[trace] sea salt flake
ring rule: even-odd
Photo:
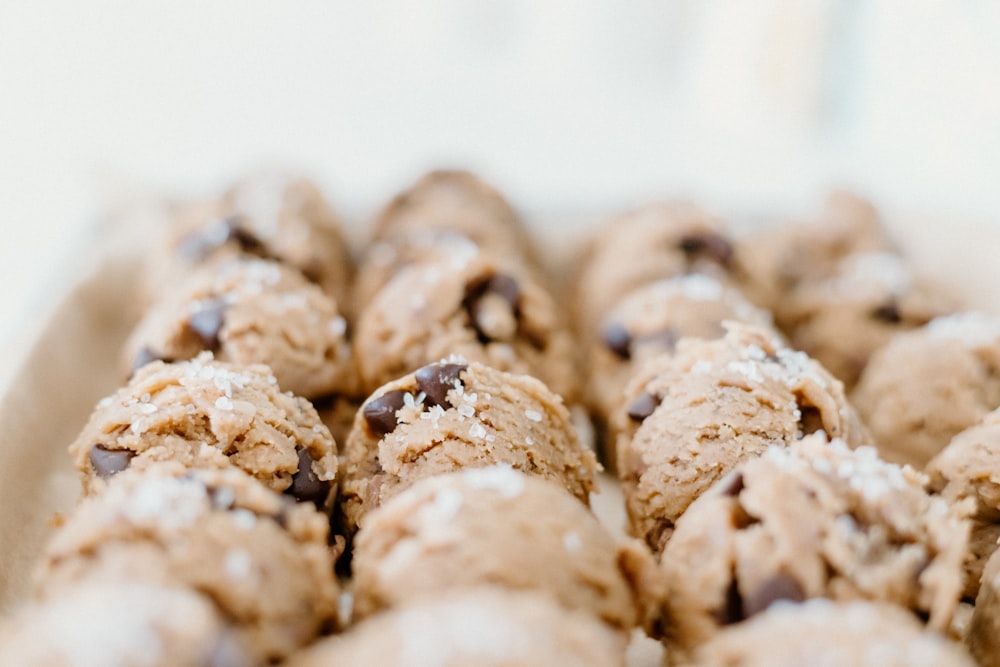
[[[463,403],[457,407],[457,411],[461,416],[470,418],[475,416],[475,408],[469,404]]]
[[[150,403],[144,403],[140,405],[140,411],[144,414],[152,414],[158,411],[158,407],[154,404]]]
[[[463,478],[466,483],[476,488],[493,490],[498,491],[504,498],[514,498],[522,493],[525,486],[524,475],[515,471],[512,467],[505,465],[495,465],[486,467],[466,470],[463,474]]]
[[[476,439],[481,439],[486,437],[487,432],[484,426],[480,422],[476,422],[471,425],[469,432],[469,437]]]
[[[233,404],[231,399],[225,396],[221,396],[215,400],[215,408],[226,411],[231,411],[233,408]]]
[[[535,410],[527,409],[524,413],[526,418],[534,422],[541,422],[543,417],[541,413]]]
[[[250,574],[251,568],[251,556],[245,549],[230,549],[226,555],[224,565],[227,576],[232,579],[244,579]]]

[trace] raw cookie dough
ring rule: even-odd
[[[827,667],[975,667],[975,663],[961,647],[932,632],[925,630],[913,616],[895,606],[865,601],[837,602],[816,598],[802,604],[777,603],[767,611],[739,625],[726,629],[699,649],[690,667],[801,667],[807,665]]]
[[[0,665],[29,667],[106,667],[110,666],[175,667],[238,666],[255,664],[208,598],[189,590],[131,582],[82,582],[61,592],[58,597],[43,603],[31,602],[0,623]]]
[[[455,354],[507,371],[533,374],[571,403],[578,384],[572,357],[573,349],[570,334],[562,323],[558,306],[550,295],[515,265],[482,253],[473,257],[458,255],[433,263],[411,265],[401,270],[381,290],[360,316],[354,338],[355,352],[364,390],[368,392],[425,364]]]
[[[352,566],[355,614],[361,617],[423,597],[433,597],[450,590],[490,584],[513,590],[532,590],[548,595],[568,609],[584,610],[614,626],[627,630],[636,624],[638,606],[630,572],[623,569],[631,559],[587,508],[556,484],[500,465],[435,476],[421,481],[364,517],[354,543]],[[640,558],[644,550],[634,547],[631,552]]]
[[[958,502],[970,497],[975,504],[970,545],[970,557],[966,562],[965,596],[973,600],[979,590],[982,571],[985,563],[997,548],[997,540],[1000,536],[1000,411],[994,410],[978,423],[955,436],[948,445],[927,464],[926,471],[930,478],[930,488],[951,502]]]
[[[335,618],[338,590],[333,571],[333,554],[328,544],[329,518],[311,507],[274,493],[238,469],[188,470],[178,463],[164,463],[141,472],[131,470],[116,477],[103,494],[85,499],[48,543],[35,579],[37,596],[44,601],[58,600],[66,590],[81,582],[96,581],[189,587],[209,598],[232,624],[240,644],[266,661],[281,658],[311,641]]]
[[[307,400],[280,391],[269,369],[261,365],[241,367],[213,361],[210,354],[203,353],[191,361],[171,364],[156,361],[140,369],[126,387],[99,402],[89,421],[69,449],[82,478],[85,495],[105,488],[108,478],[127,468],[142,469],[157,461],[176,461],[188,467],[240,467],[270,488],[322,506],[332,501],[338,462],[336,444]]]
[[[582,446],[562,400],[533,377],[508,373],[474,362],[455,358],[430,364],[377,390],[360,408],[343,451],[341,500],[348,527],[356,527],[362,516],[422,478],[466,468],[503,464],[559,483],[586,505],[590,498],[597,466],[593,453]]]
[[[660,559],[665,585],[662,628],[666,644],[684,653],[711,638],[724,628],[753,617],[779,598],[796,602],[819,597],[841,600],[866,599],[896,604],[924,618],[930,628],[944,633],[949,627],[962,591],[962,565],[968,538],[967,509],[930,495],[922,488],[927,479],[917,471],[881,461],[874,448],[864,446],[851,451],[844,442],[817,433],[787,447],[771,447],[760,457],[747,460],[693,503],[679,521]]]
[[[706,273],[724,280],[737,275],[740,271],[733,242],[727,235],[720,221],[689,202],[676,201],[655,203],[617,216],[598,229],[585,245],[576,282],[574,302],[579,330],[586,333],[597,330],[605,314],[628,293],[648,283],[689,273]]]
[[[529,232],[510,205],[498,191],[470,172],[458,170],[439,170],[426,173],[409,189],[396,196],[379,215],[373,230],[373,238],[378,242],[415,230],[441,230],[462,234],[478,245],[503,257],[514,258],[539,266],[540,262]]]
[[[853,253],[886,251],[891,249],[891,244],[875,209],[870,202],[850,192],[836,191],[829,195],[823,209],[813,219],[796,223],[788,223],[753,234],[745,240],[741,257],[746,272],[745,291],[754,302],[773,311],[779,323],[783,318],[783,308],[786,295],[800,283],[821,280],[835,274],[838,266],[843,259]]]
[[[349,394],[356,391],[356,371],[347,337],[347,324],[334,301],[296,272],[276,262],[246,258],[233,258],[218,264],[207,265],[196,272],[175,291],[150,308],[126,344],[126,357],[129,367],[134,370],[154,359],[173,361],[193,358],[202,350],[212,351],[218,359],[240,364],[263,363],[271,367],[282,389],[310,398],[336,393]]]
[[[149,300],[155,301],[204,262],[240,254],[276,260],[299,271],[333,297],[341,309],[348,311],[352,263],[338,218],[319,190],[309,181],[284,175],[263,173],[241,180],[218,198],[181,205],[159,253],[150,257],[151,268],[147,277]]]
[[[600,329],[583,338],[592,340],[588,383],[589,405],[599,420],[606,421],[624,400],[624,391],[630,377],[649,360],[660,354],[673,352],[678,341],[683,337],[720,338],[726,333],[722,323],[728,319],[768,328],[772,326],[770,314],[751,305],[738,290],[725,286],[714,278],[701,274],[689,274],[647,284],[629,293],[603,317]],[[608,457],[613,462],[613,446]]]
[[[1000,318],[974,312],[967,312],[934,320],[923,328],[899,334],[872,356],[852,396],[853,402],[874,436],[874,441],[885,458],[922,467],[958,433],[980,421],[987,413],[1000,406]]]
[[[372,617],[338,636],[323,640],[285,663],[287,667],[328,667],[332,665],[377,665],[381,667],[533,667],[542,665],[554,667],[624,667],[628,635],[605,624],[586,612],[566,610],[544,595],[485,587],[451,592],[436,598],[425,598]]]
[[[659,356],[640,369],[627,388],[623,407],[616,414],[618,473],[622,483],[632,534],[646,541],[654,551],[660,551],[669,538],[674,524],[692,501],[742,461],[760,454],[773,444],[785,445],[821,428],[831,436],[844,438],[850,444],[860,444],[865,432],[844,395],[842,384],[806,355],[784,347],[772,333],[746,325],[727,323],[727,335],[720,340],[683,339],[674,355]]]
[[[1000,551],[995,551],[984,566],[982,579],[966,641],[971,653],[976,659],[980,667],[1000,667]]]
[[[952,302],[914,279],[901,257],[888,253],[857,253],[848,256],[840,263],[835,274],[824,280],[803,283],[791,291],[782,304],[779,325],[788,333],[792,346],[805,352],[821,363],[850,389],[854,387],[872,353],[886,344],[895,333],[914,329],[954,310]]]

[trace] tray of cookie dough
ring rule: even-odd
[[[881,213],[860,196],[838,191],[810,211],[759,226],[681,199],[644,203],[592,224],[519,215],[500,192],[469,171],[429,172],[385,204],[359,244],[345,241],[346,225],[316,186],[301,177],[253,176],[205,199],[166,203],[102,226],[67,286],[11,353],[0,397],[0,596],[0,665],[801,665],[995,665],[1000,605],[1000,321],[991,302],[990,258],[998,243],[977,227]]]

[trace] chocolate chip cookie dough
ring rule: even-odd
[[[242,364],[263,363],[270,366],[283,389],[310,398],[332,394],[349,394],[356,391],[356,370],[347,339],[347,323],[334,302],[295,271],[273,261],[242,258],[233,258],[220,264],[208,265],[196,272],[173,293],[151,307],[126,344],[126,359],[133,370],[154,359],[173,361],[189,359],[204,350],[212,351],[219,360]]]
[[[958,433],[975,424],[1000,405],[1000,318],[974,312],[969,312],[936,319],[920,329],[899,334],[872,356],[851,398],[874,435],[874,441],[885,458],[922,467]]]
[[[338,588],[333,573],[333,554],[328,546],[329,518],[312,507],[277,494],[238,469],[192,470],[173,462],[118,475],[102,494],[85,499],[48,544],[36,577],[36,590],[39,600],[57,599],[65,590],[84,580],[186,587],[205,595],[232,624],[240,644],[264,661],[283,657],[310,641],[335,618]]]
[[[593,453],[582,446],[562,400],[533,377],[505,372],[477,363],[455,358],[430,364],[375,391],[360,409],[343,451],[341,497],[343,511],[349,527],[356,527],[362,516],[422,478],[467,468],[480,467],[501,463],[559,483],[582,502],[588,503],[597,465]]]
[[[791,291],[782,304],[780,326],[788,332],[792,346],[814,357],[850,389],[854,387],[873,352],[886,344],[895,333],[921,327],[936,317],[945,315],[955,309],[952,301],[914,278],[901,257],[888,253],[854,253],[840,262],[834,275],[824,280],[803,283]]]
[[[637,623],[637,593],[630,582],[632,574],[622,568],[630,561],[592,513],[560,486],[502,465],[467,470],[424,479],[364,517],[354,542],[353,571],[354,611],[360,617],[422,597],[434,597],[449,590],[489,585],[516,590],[534,590],[550,596],[566,608],[587,611],[618,628],[629,629]],[[631,551],[641,558],[641,550]]]
[[[798,605],[779,603],[744,623],[728,628],[698,649],[690,667],[800,667],[804,665],[822,665],[826,667],[974,667],[974,663],[961,647],[922,627],[912,614],[891,605],[865,601],[835,602],[824,599],[815,599]]]
[[[378,665],[382,667],[509,667],[533,665],[571,665],[579,667],[624,667],[627,635],[603,623],[586,612],[566,610],[542,594],[487,588],[448,592],[440,597],[415,600],[402,607],[371,617],[343,634],[322,641],[288,661],[286,667],[326,667],[330,665]]]
[[[682,339],[675,354],[657,357],[639,371],[627,388],[623,407],[616,414],[618,473],[621,480],[632,534],[646,541],[655,552],[663,549],[677,520],[692,501],[743,460],[762,454],[770,445],[786,445],[820,429],[853,445],[861,443],[864,430],[844,395],[842,384],[806,355],[787,348],[768,331],[729,322],[726,337],[716,340]]]
[[[247,255],[276,260],[299,271],[331,296],[343,310],[349,311],[349,286],[352,273],[352,262],[338,217],[316,186],[307,180],[274,173],[261,173],[243,179],[216,199],[185,204],[181,206],[160,252],[152,257],[147,291],[152,299],[170,289],[204,262],[226,256]]]
[[[971,652],[981,667],[1000,667],[1000,551],[994,551],[983,569],[982,579],[966,641]]]
[[[787,447],[770,447],[761,457],[748,459],[693,503],[679,520],[660,560],[665,582],[662,629],[668,645],[681,652],[689,651],[724,629],[764,611],[776,600],[800,601],[820,597],[844,600],[860,598],[893,603],[927,619],[927,627],[942,632],[948,630],[963,587],[962,565],[968,538],[967,508],[931,496],[922,488],[927,479],[918,472],[879,460],[876,449],[864,446],[852,451],[842,440],[828,442],[824,434],[814,434]]]
[[[337,470],[337,447],[309,401],[281,391],[267,366],[237,366],[214,361],[207,352],[190,361],[171,364],[153,362],[140,369],[126,387],[101,401],[69,450],[82,477],[85,495],[105,488],[108,479],[127,468],[142,469],[157,461],[175,461],[189,467],[239,467],[272,489],[321,505],[331,502]]]
[[[354,341],[354,349],[364,390],[368,392],[427,363],[455,354],[507,371],[533,374],[569,401],[574,400],[577,386],[570,333],[562,324],[558,306],[549,294],[514,265],[480,252],[476,257],[456,256],[435,263],[412,265],[401,270],[381,290],[360,316]]]
[[[948,445],[927,464],[926,471],[930,478],[930,488],[951,502],[959,502],[968,498],[974,503],[970,549],[970,557],[966,562],[965,596],[973,600],[978,592],[984,564],[997,548],[997,540],[1000,536],[1000,412],[994,410],[978,423],[955,436]]]

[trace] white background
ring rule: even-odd
[[[1000,2],[726,2],[447,0],[424,2],[292,2],[176,0],[168,3],[0,0],[0,340],[22,326],[61,277],[59,267],[81,240],[82,229],[129,192],[151,190],[191,194],[220,186],[249,168],[277,162],[316,175],[338,207],[362,216],[428,166],[463,165],[480,169],[526,211],[602,213],[654,195],[684,193],[759,209],[796,206],[833,184],[854,185],[889,207],[991,221],[1000,216]]]

